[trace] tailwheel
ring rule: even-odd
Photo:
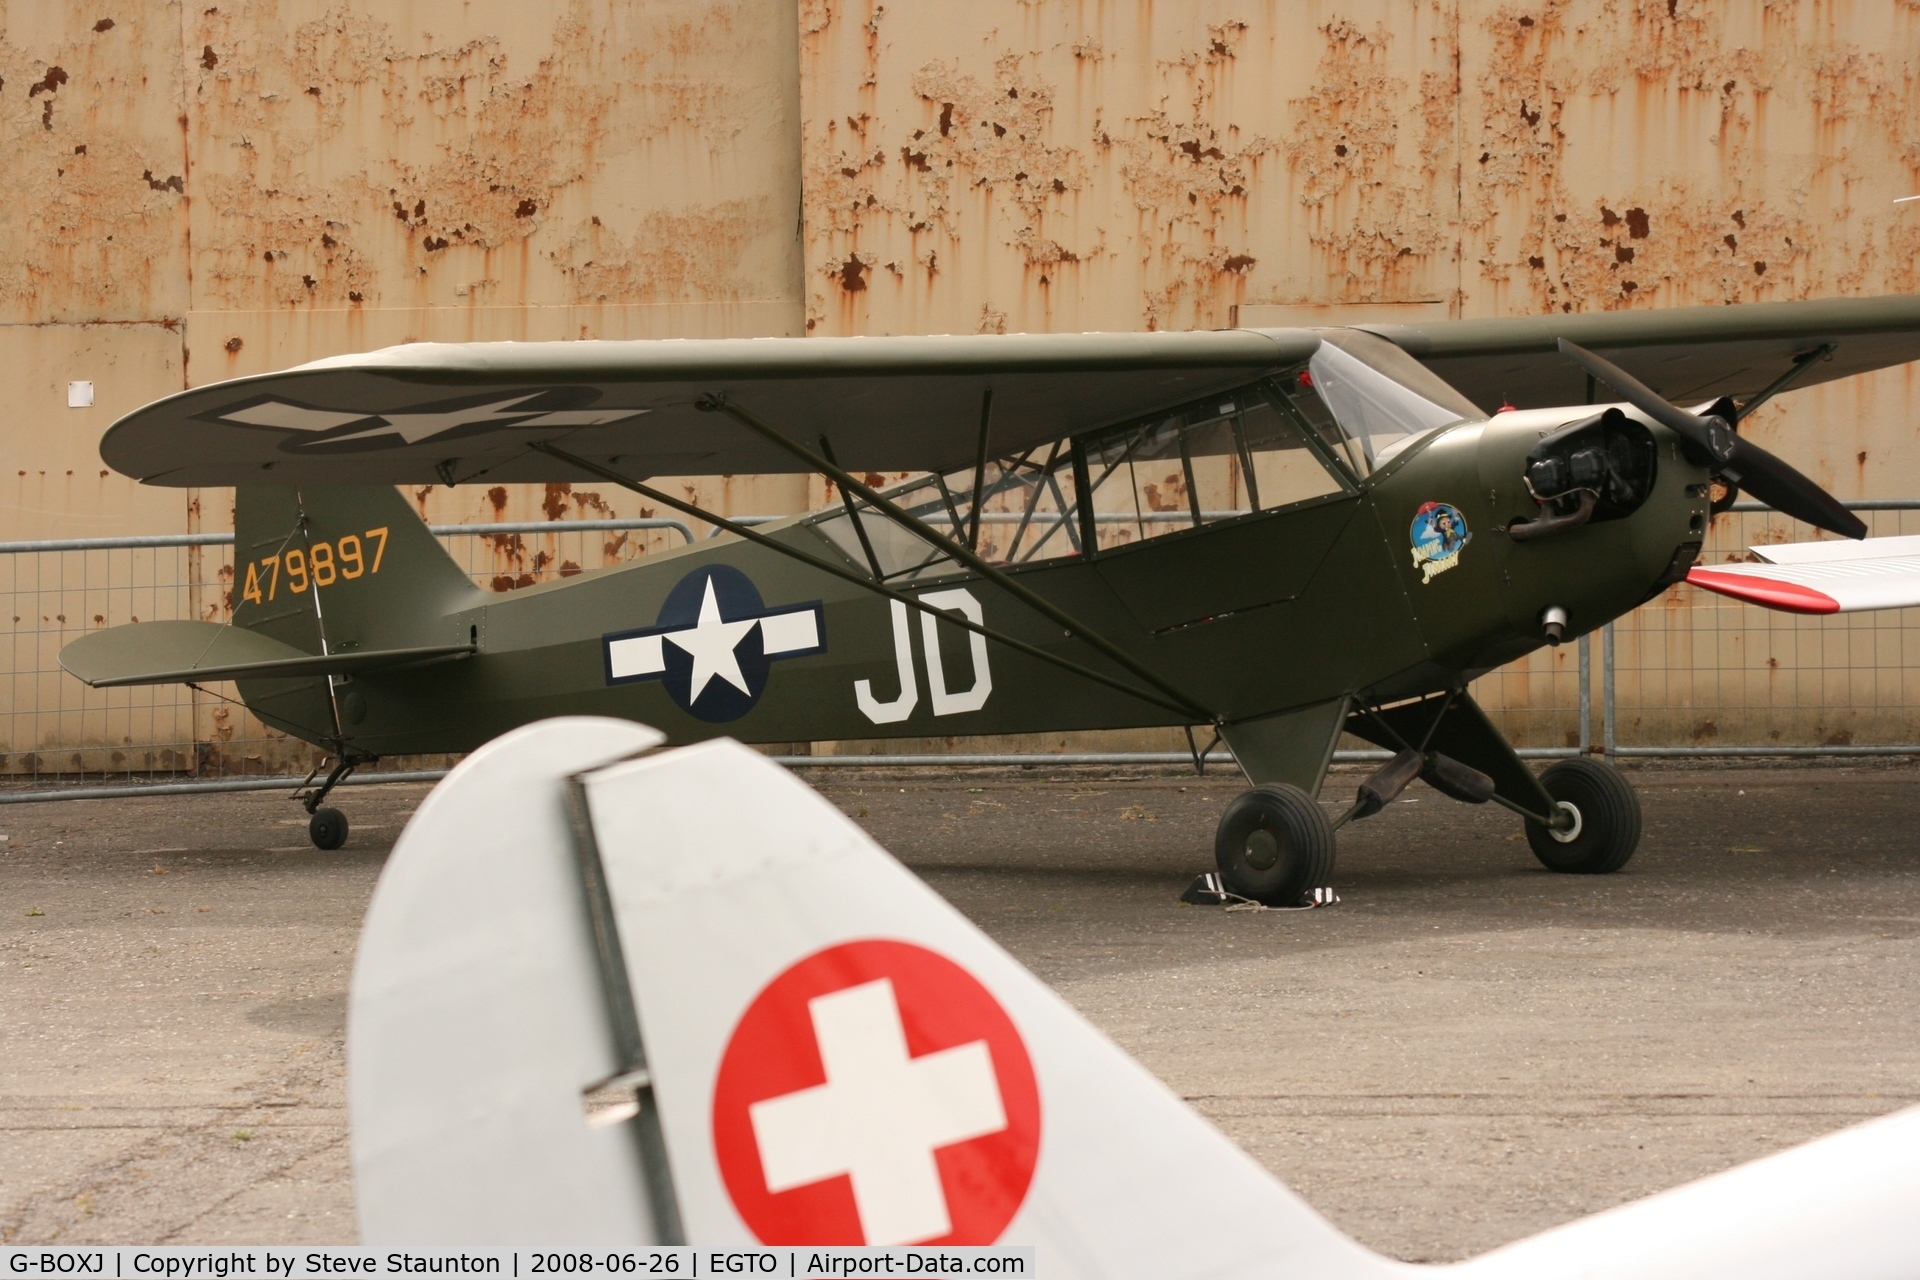
[[[342,812],[322,804],[333,788],[343,782],[359,767],[375,762],[379,757],[369,755],[356,757],[342,754],[336,761],[324,782],[311,792],[306,789],[318,772],[318,765],[292,797],[302,803],[310,815],[309,834],[312,843],[321,850],[330,851],[340,848],[346,843],[349,832],[349,822]]]
[[[1317,802],[1298,787],[1271,783],[1244,793],[1230,804],[1220,821],[1216,837],[1216,860],[1224,890],[1269,906],[1298,906],[1311,890],[1329,883],[1335,859],[1334,828]]]
[[[320,807],[313,812],[309,824],[309,834],[313,844],[319,849],[329,851],[341,848],[346,842],[349,832],[349,823],[343,812],[331,807]]]
[[[1605,874],[1620,870],[1634,853],[1642,832],[1642,816],[1638,799],[1629,783],[1610,765],[1581,757],[1556,763],[1541,775],[1540,783],[1555,803],[1560,822],[1551,828],[1530,818],[1525,823],[1526,836],[1534,854],[1547,868],[1562,873]]]

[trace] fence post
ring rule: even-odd
[[[1603,695],[1602,709],[1603,725],[1603,752],[1611,761],[1617,754],[1615,656],[1615,629],[1612,621],[1603,625],[1603,650],[1602,661]]]
[[[1581,755],[1591,754],[1592,736],[1591,659],[1591,632],[1580,635],[1578,639],[1578,666],[1579,700],[1578,747]]]

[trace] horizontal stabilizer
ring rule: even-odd
[[[60,666],[91,687],[101,688],[238,679],[275,679],[358,674],[463,657],[474,653],[474,645],[448,645],[376,650],[352,650],[328,655],[312,654],[258,633],[216,623],[186,620],[136,623],[91,633],[65,646],[59,654]]]
[[[1762,563],[1745,563],[1693,568],[1687,576],[1690,584],[1748,603],[1780,611],[1805,614],[1825,614],[1920,606],[1920,536],[1902,536],[1856,541],[1827,541],[1750,547]]]

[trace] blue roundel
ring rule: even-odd
[[[751,710],[766,689],[773,660],[824,651],[826,646],[820,601],[768,608],[750,577],[728,565],[708,565],[690,572],[671,589],[652,627],[605,635],[603,646],[609,685],[659,679],[674,703],[700,720],[715,723],[737,720]]]

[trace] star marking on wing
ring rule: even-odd
[[[407,446],[466,427],[479,426],[561,429],[612,424],[645,413],[646,409],[590,409],[546,411],[519,407],[545,393],[538,391],[490,403],[436,411],[369,413],[315,409],[271,400],[222,415],[224,420],[251,426],[264,426],[316,435],[315,446],[323,446],[395,435]],[[371,420],[370,426],[336,435],[322,434],[352,423]]]
[[[328,444],[388,435],[399,435],[407,445],[462,427],[485,423],[501,423],[505,420],[526,417],[526,411],[512,413],[512,408],[534,398],[534,393],[488,404],[441,412],[415,413],[383,413],[381,424],[364,430],[330,438]]]
[[[717,678],[725,680],[743,693],[751,693],[736,656],[737,645],[759,622],[758,617],[730,623],[722,620],[711,577],[707,582],[698,618],[693,628],[664,634],[663,639],[693,657],[688,703],[696,702],[711,680]]]

